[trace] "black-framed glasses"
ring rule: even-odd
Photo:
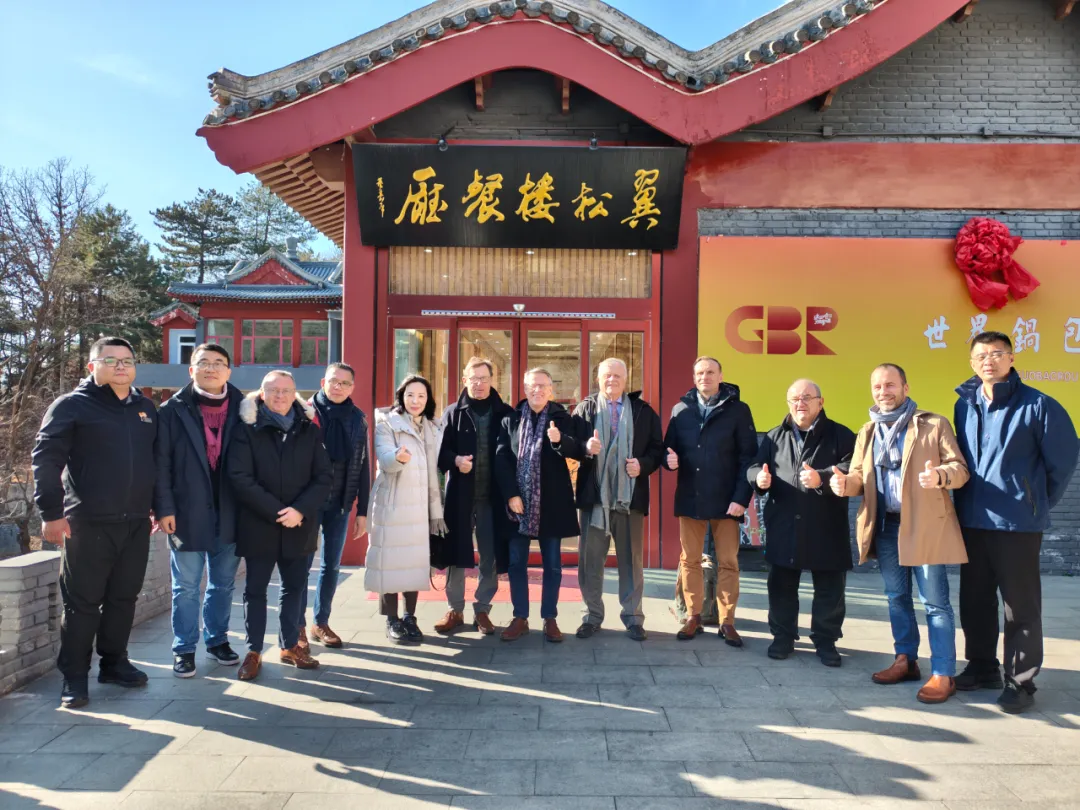
[[[1011,354],[1011,352],[1002,350],[998,350],[987,353],[982,353],[972,356],[972,360],[977,363],[981,363],[988,359],[990,359],[995,362],[999,361],[1004,357]]]
[[[822,398],[817,395],[804,395],[802,396],[786,400],[788,404],[793,406],[801,403],[808,404],[813,401]]]
[[[92,362],[101,364],[109,368],[134,368],[136,364],[135,358],[120,358],[109,356],[111,357],[100,357],[93,360]]]
[[[210,370],[221,371],[229,368],[228,362],[220,361],[209,362],[205,361],[200,361],[195,364],[195,367],[201,370]]]

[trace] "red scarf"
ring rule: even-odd
[[[216,470],[220,460],[223,432],[228,413],[228,398],[223,398],[220,403],[211,403],[202,398],[199,403],[199,407],[202,418],[208,463],[211,470]]]

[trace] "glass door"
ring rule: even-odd
[[[503,400],[512,406],[517,402],[515,374],[515,330],[504,323],[475,323],[459,321],[457,325],[457,344],[458,348],[457,379],[459,385],[461,372],[472,357],[483,357],[491,361],[494,366],[493,386]]]

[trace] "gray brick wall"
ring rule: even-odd
[[[1056,135],[1059,139],[1080,137],[1080,15],[1074,12],[1062,22],[1054,21],[1055,3],[1050,0],[981,0],[970,18],[962,23],[947,22],[876,68],[840,87],[828,111],[820,111],[816,102],[804,104],[734,135],[733,139],[801,140],[821,138],[823,125],[832,127],[834,137],[880,140],[949,140],[982,139],[984,128],[997,139],[1022,140],[1022,133]]]
[[[1080,211],[1019,211],[880,209],[768,209],[728,208],[724,209],[703,209],[698,211],[699,231],[702,236],[784,236],[874,238],[953,238],[960,227],[972,216],[992,216],[1005,222],[1014,232],[1033,239],[1080,239]],[[1047,573],[1080,575],[1080,473],[1073,477],[1066,494],[1052,514],[1052,527],[1044,536],[1042,551],[1042,570]],[[852,525],[858,504],[858,499],[852,499]]]

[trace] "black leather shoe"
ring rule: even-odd
[[[824,665],[828,667],[839,667],[843,664],[841,656],[836,648],[833,644],[819,646],[816,651],[819,658]]]
[[[230,666],[237,665],[240,660],[239,655],[233,650],[228,642],[208,648],[206,652],[208,656],[223,665]]]
[[[981,689],[988,689],[999,690],[1004,688],[1004,683],[1000,669],[996,666],[991,669],[976,663],[969,662],[962,673],[955,678],[956,689],[960,691],[973,691]]]
[[[588,622],[583,622],[577,630],[575,636],[580,639],[586,639],[590,638],[599,631],[600,627]]]
[[[1011,681],[1005,684],[1003,691],[997,700],[998,704],[1005,713],[1018,714],[1026,711],[1034,706],[1034,697],[1033,693]]]
[[[785,660],[794,652],[794,642],[790,639],[776,637],[767,649],[767,656],[772,659],[779,660]]]
[[[174,662],[173,671],[175,677],[185,679],[193,677],[196,673],[195,653],[174,654]]]
[[[149,680],[147,674],[134,667],[126,657],[107,665],[100,665],[98,679],[99,683],[111,683],[127,688],[135,688],[145,686]]]
[[[629,626],[626,631],[629,638],[635,641],[643,641],[647,639],[647,634],[642,625],[635,624]]]
[[[89,701],[88,686],[88,676],[83,676],[79,678],[64,679],[61,695],[61,707],[68,709],[76,709],[87,705]]]
[[[406,633],[406,640],[413,643],[421,643],[424,638],[423,634],[418,625],[415,617],[410,615],[404,618],[403,623]]]
[[[386,628],[386,638],[399,642],[403,642],[407,640],[407,631],[404,624],[401,619],[395,617],[387,619]]]

